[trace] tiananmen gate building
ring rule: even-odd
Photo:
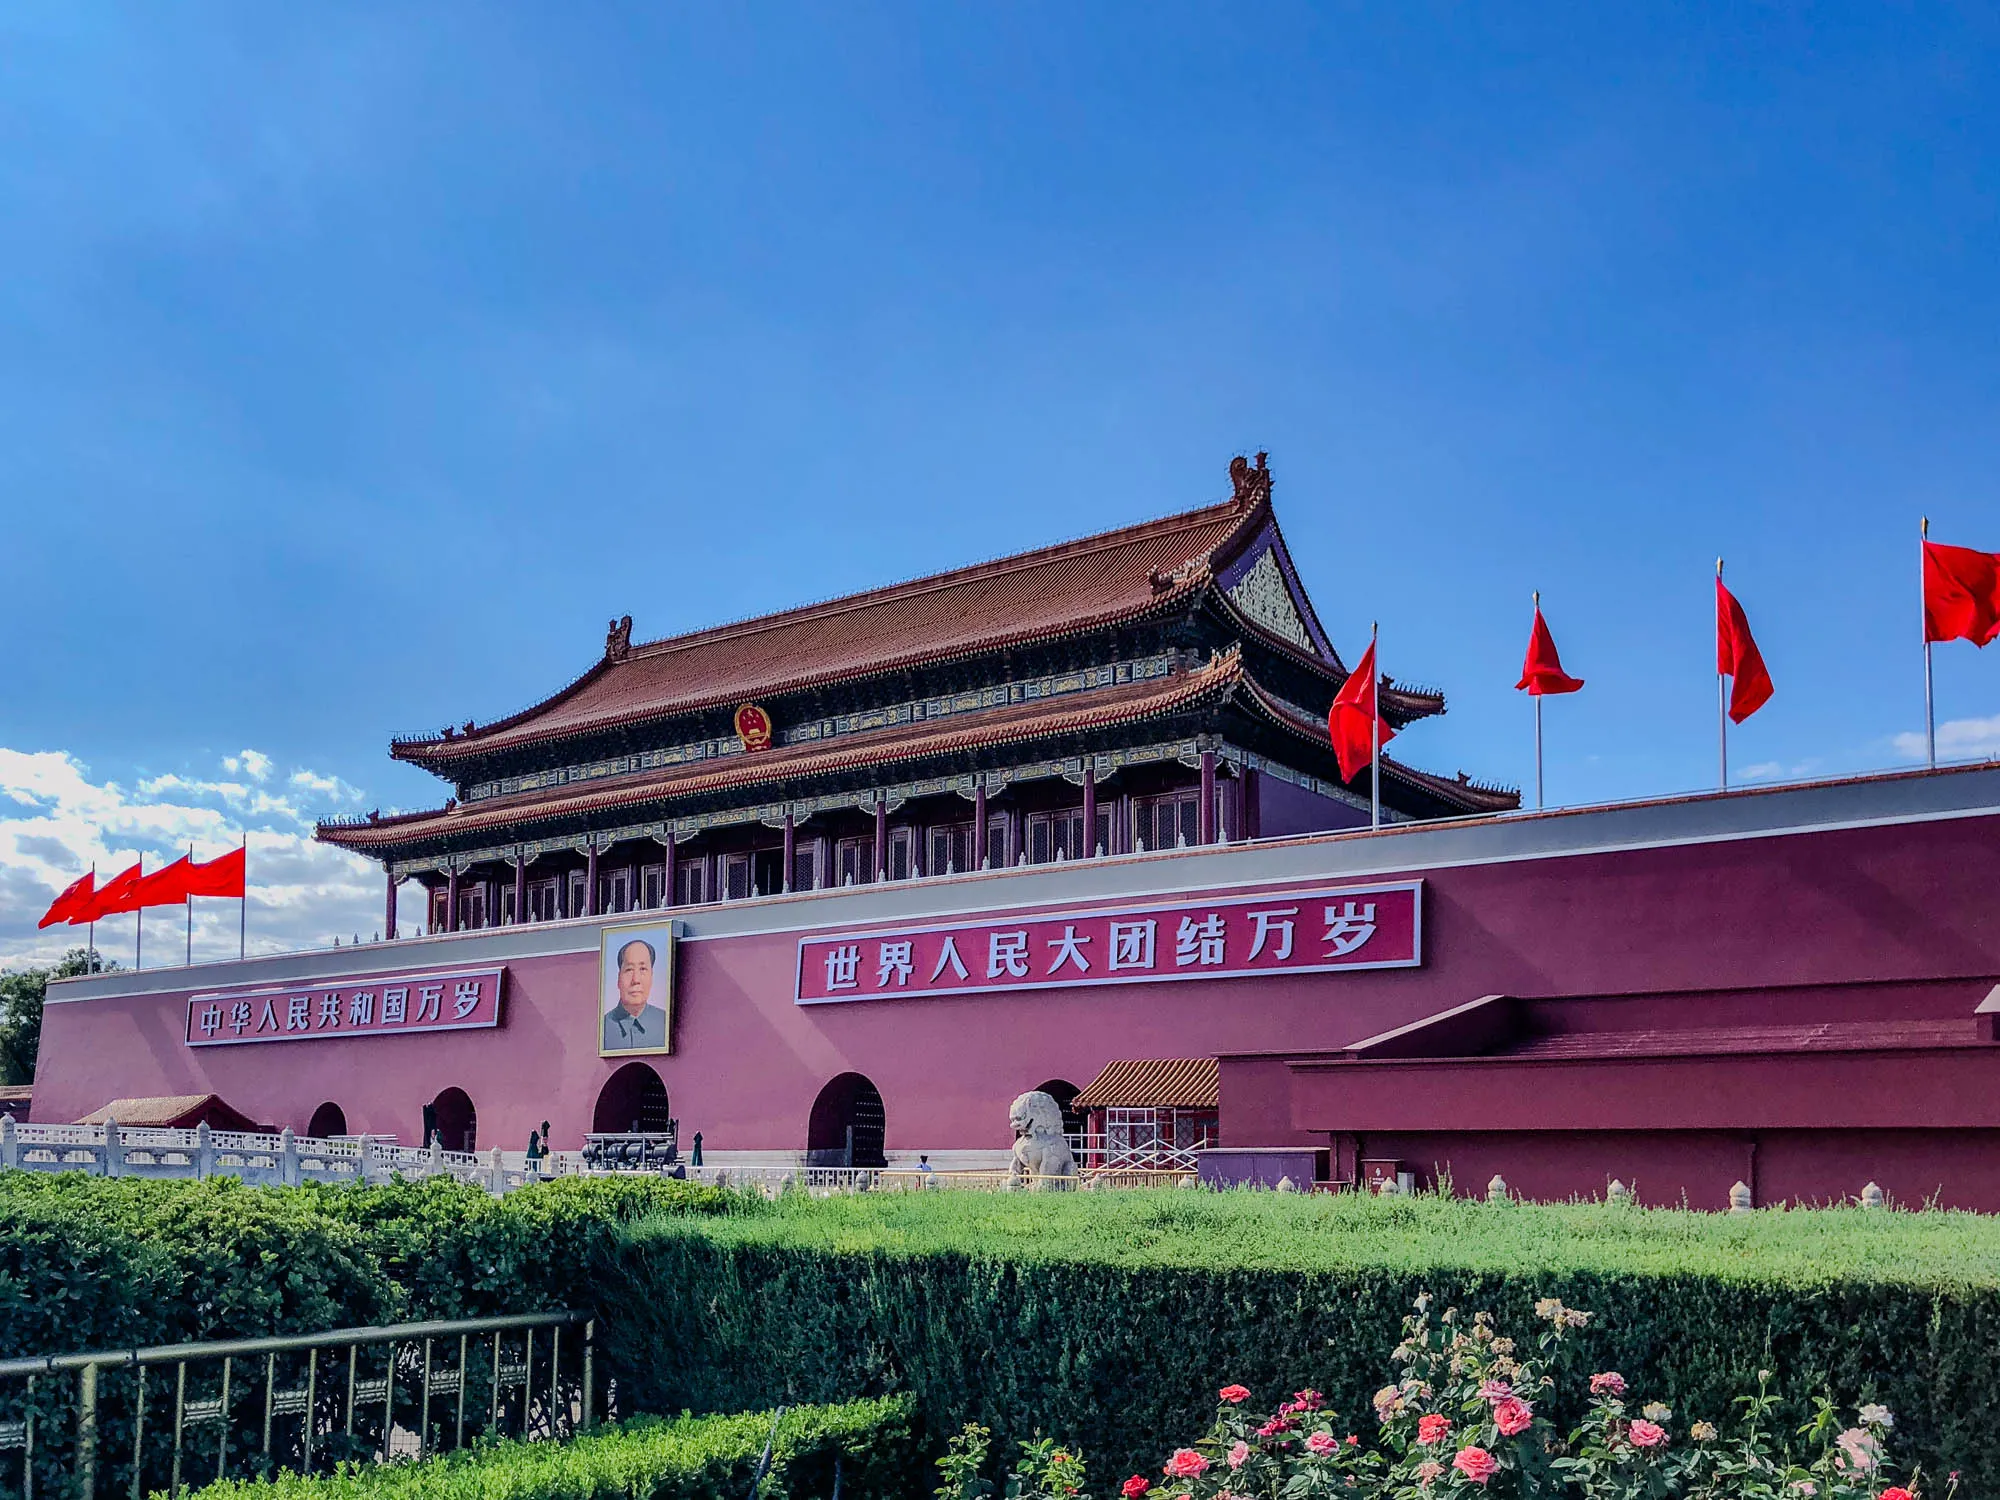
[[[518,1150],[544,1119],[557,1146],[675,1119],[714,1165],[989,1163],[1005,1156],[1012,1098],[1045,1088],[1101,1148],[1171,1150],[1219,1180],[1505,1182],[1528,1196],[1598,1195],[1617,1177],[1643,1201],[1721,1208],[1739,1179],[1759,1202],[1851,1199],[1871,1179],[1898,1198],[2000,1210],[2000,920],[2000,769],[1981,766],[1526,814],[1513,791],[1383,758],[1381,829],[1371,830],[1369,770],[1344,780],[1326,738],[1325,712],[1347,676],[1285,548],[1262,456],[1234,461],[1228,500],[1159,520],[872,592],[646,644],[620,618],[587,671],[530,710],[391,746],[450,785],[436,810],[323,824],[320,838],[381,862],[389,895],[382,943],[56,982],[50,990],[32,1118],[78,1122],[116,1101],[205,1101],[271,1127]],[[1445,709],[1440,692],[1383,680],[1382,712],[1399,730]],[[428,910],[397,913],[396,884],[421,881]]]

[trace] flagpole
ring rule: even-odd
[[[95,917],[93,916],[87,927],[86,974],[95,973],[94,958],[94,937]],[[97,888],[95,878],[96,866],[94,860],[91,868],[93,899],[94,903]]]
[[[1542,694],[1538,691],[1532,694],[1534,707],[1536,807],[1538,811],[1544,809]],[[1532,597],[1536,614],[1539,618],[1539,591],[1535,590]]]
[[[142,968],[143,920],[143,906],[134,909],[135,921],[135,971]],[[140,879],[143,883],[143,854],[140,863]]]
[[[192,893],[185,896],[187,916],[186,950],[184,966],[191,966],[192,912]],[[188,857],[191,866],[193,862],[194,845],[190,842]]]
[[[245,956],[247,941],[247,829],[242,836],[242,846],[244,853],[244,890],[240,901],[239,924],[239,961]]]
[[[1371,624],[1371,660],[1375,681],[1368,686],[1371,711],[1371,829],[1379,830],[1381,823],[1380,784],[1380,723],[1379,684],[1381,680],[1379,654],[1376,650],[1379,640],[1379,621]]]
[[[1718,599],[1716,631],[1717,635],[1717,661],[1719,762],[1720,789],[1727,791],[1727,690],[1725,676],[1720,667],[1721,651],[1721,611]],[[1716,563],[1716,577],[1719,584],[1723,575],[1723,561],[1719,556]]]
[[[1920,528],[1920,617],[1922,621],[1927,760],[1928,769],[1936,770],[1936,753],[1932,662],[1932,643],[1930,639],[1927,605],[1924,583],[1924,545],[1927,541],[1928,529],[1928,517],[1923,517]]]

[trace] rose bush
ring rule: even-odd
[[[1706,1420],[1678,1427],[1672,1409],[1654,1402],[1629,1411],[1627,1381],[1615,1370],[1588,1375],[1589,1406],[1584,1421],[1565,1435],[1537,1410],[1556,1393],[1566,1337],[1589,1323],[1591,1315],[1548,1297],[1535,1308],[1544,1325],[1525,1346],[1499,1329],[1487,1313],[1434,1312],[1428,1295],[1420,1297],[1391,1356],[1394,1378],[1373,1396],[1372,1423],[1345,1423],[1315,1390],[1300,1390],[1264,1417],[1240,1383],[1222,1387],[1214,1423],[1204,1438],[1173,1450],[1155,1480],[1136,1474],[1120,1488],[1126,1500],[1277,1500],[1437,1500],[1441,1497],[1579,1497],[1583,1500],[1934,1500],[1916,1473],[1896,1482],[1887,1444],[1893,1415],[1880,1404],[1862,1405],[1851,1424],[1825,1399],[1798,1433],[1774,1431],[1771,1376],[1764,1371],[1757,1394],[1740,1398],[1731,1435]],[[1944,1500],[1958,1492],[1953,1475],[1934,1496]]]

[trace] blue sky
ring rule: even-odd
[[[273,840],[269,941],[315,940],[374,921],[376,884],[302,836],[321,811],[434,802],[442,786],[384,757],[389,735],[518,708],[589,664],[614,613],[647,639],[1194,505],[1225,495],[1232,453],[1270,449],[1281,519],[1323,619],[1351,660],[1379,617],[1386,670],[1447,689],[1452,711],[1398,742],[1412,763],[1522,784],[1532,779],[1529,707],[1514,691],[1535,586],[1583,694],[1549,706],[1549,795],[1563,803],[1682,790],[1714,780],[1711,566],[1725,554],[1779,687],[1731,751],[1743,772],[1788,777],[1905,763],[1922,719],[1914,533],[1926,511],[1939,538],[2000,550],[2000,19],[1973,7],[1312,7],[1273,5],[754,6],[10,6],[0,20],[0,961],[49,949],[28,931],[65,863],[225,841],[244,825]],[[2000,656],[1954,645],[1938,655],[1939,711],[1956,754],[2000,752]]]

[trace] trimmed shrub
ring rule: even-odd
[[[424,1462],[361,1468],[326,1476],[283,1475],[271,1480],[225,1481],[195,1491],[194,1500],[601,1500],[739,1500],[747,1491],[768,1440],[773,1458],[761,1495],[775,1497],[824,1497],[832,1493],[834,1462],[839,1460],[843,1493],[879,1500],[898,1500],[918,1494],[923,1466],[912,1431],[912,1405],[906,1400],[866,1400],[840,1405],[786,1410],[774,1427],[770,1411],[664,1420],[646,1417],[563,1443],[496,1442]]]
[[[494,1198],[480,1188],[443,1178],[373,1187],[249,1188],[231,1177],[198,1182],[15,1172],[0,1175],[0,1355],[11,1356],[313,1331],[407,1320],[595,1306],[590,1269],[619,1226],[643,1216],[725,1212],[737,1201],[719,1189],[655,1178],[558,1179]]]
[[[1265,1392],[1318,1387],[1357,1430],[1417,1292],[1525,1327],[1545,1295],[1597,1314],[1566,1354],[1588,1370],[1618,1369],[1688,1419],[1722,1420],[1763,1369],[1775,1370],[1780,1422],[1803,1423],[1821,1393],[1845,1405],[1880,1400],[1897,1414],[1899,1448],[1934,1473],[1962,1470],[1968,1494],[2000,1493],[2000,1429],[1990,1382],[1990,1351],[2000,1339],[2000,1224],[1973,1216],[1832,1210],[1726,1216],[1626,1208],[1172,1191],[1003,1197],[939,1193],[785,1202],[766,1215],[635,1225],[616,1248],[614,1275],[634,1288],[603,1333],[641,1408],[729,1409],[866,1392],[911,1391],[932,1432],[979,1421],[1010,1445],[1040,1430],[1089,1454],[1096,1473],[1156,1472],[1165,1442],[1206,1425],[1217,1386],[1235,1381]],[[1548,1414],[1567,1427],[1584,1415],[1558,1404]]]
[[[230,1177],[197,1182],[11,1172],[0,1175],[0,1357],[92,1351],[570,1307],[594,1314],[616,1303],[590,1274],[621,1226],[643,1214],[720,1213],[736,1200],[716,1189],[652,1178],[555,1180],[495,1199],[479,1188],[443,1179],[378,1187],[251,1188]],[[74,1378],[41,1381],[36,1392],[38,1474],[55,1483],[72,1460],[76,1388]],[[100,1450],[122,1475],[131,1460],[133,1378],[122,1374],[106,1381],[99,1408]],[[171,1433],[148,1422],[147,1476],[163,1475]],[[24,1410],[25,1385],[0,1383],[0,1421],[18,1420]],[[238,1432],[229,1462],[254,1462],[250,1441]],[[255,1385],[239,1377],[232,1406],[257,1400]],[[620,1410],[637,1411],[620,1385]]]

